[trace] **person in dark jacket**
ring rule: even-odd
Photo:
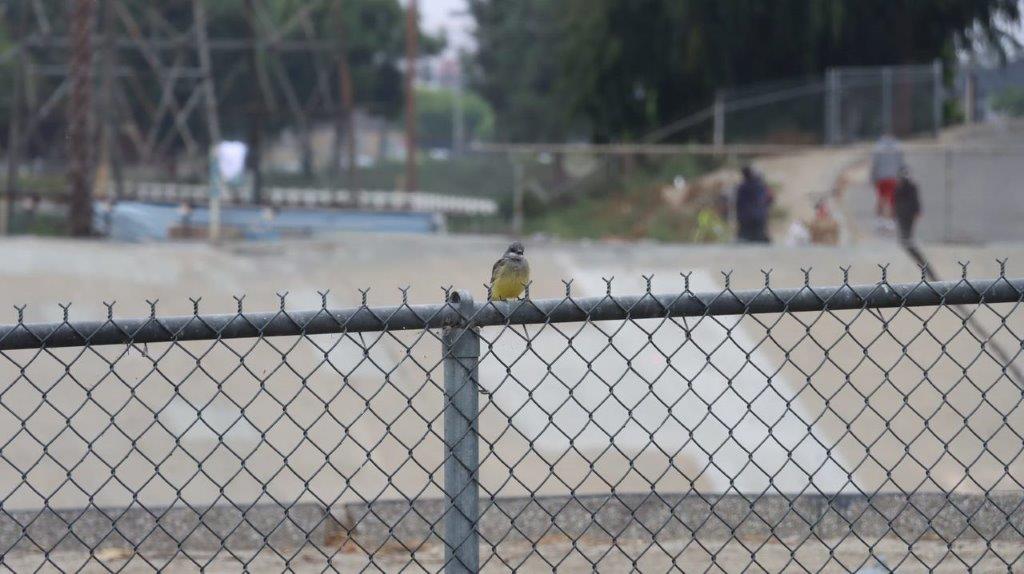
[[[907,243],[912,242],[913,227],[921,212],[921,208],[918,188],[916,184],[910,177],[908,170],[904,168],[901,172],[894,194],[893,203],[893,209],[899,232],[900,241]]]
[[[755,172],[751,166],[743,166],[742,171],[743,179],[736,191],[736,215],[739,228],[738,237],[740,241],[766,243],[770,241],[767,232],[767,225],[770,206],[772,202],[772,197],[768,188],[760,176]]]

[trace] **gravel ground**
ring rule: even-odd
[[[567,573],[600,572],[847,572],[878,573],[891,571],[906,572],[1007,572],[1017,568],[1015,561],[1020,554],[1020,545],[1012,542],[994,542],[990,550],[979,540],[954,543],[950,549],[942,540],[921,540],[911,547],[897,539],[883,539],[875,544],[873,552],[861,541],[849,537],[845,540],[809,541],[793,540],[669,541],[653,547],[637,541],[613,547],[604,542],[581,540],[574,545],[564,540],[545,540],[534,549],[527,545],[502,545],[496,555],[481,548],[482,572],[563,572]],[[364,554],[342,550],[329,559],[312,547],[288,555],[289,561],[268,551],[257,555],[192,555],[192,560],[186,557],[144,556],[108,552],[86,563],[86,555],[73,553],[53,554],[50,563],[44,563],[42,555],[28,554],[6,558],[4,564],[15,571],[146,572],[158,569],[170,573],[202,571],[211,573],[234,572],[324,572],[439,572],[444,567],[443,549],[433,544],[416,553],[414,561],[408,553],[384,550],[370,564]]]

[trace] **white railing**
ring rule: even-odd
[[[341,189],[269,187],[263,191],[264,203],[280,207],[302,207],[307,208],[340,207],[386,211],[410,211],[465,215],[492,215],[497,213],[498,205],[494,199],[467,197],[426,192],[414,192],[379,190],[364,190],[354,191]],[[131,182],[124,188],[123,198],[144,201],[171,202],[203,202],[208,199],[209,189],[206,185],[157,182]],[[223,196],[225,203],[244,204],[254,203],[252,187],[247,185],[242,187],[224,189]]]

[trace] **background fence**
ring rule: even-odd
[[[876,235],[876,192],[869,178],[873,143],[831,152],[826,148],[798,145],[729,144],[721,148],[711,145],[478,145],[474,149],[510,166],[512,193],[498,202],[501,222],[525,233],[552,232],[566,238],[652,239],[673,242],[727,242],[732,240],[731,220],[741,165],[751,162],[764,170],[769,184],[790,200],[777,204],[773,218],[803,218],[801,207],[811,214],[816,201],[841,192],[841,208],[860,238]],[[951,143],[907,142],[900,144],[912,179],[918,184],[923,211],[915,230],[916,239],[930,243],[982,243],[1024,240],[1024,209],[1017,207],[1016,184],[1024,178],[1024,148],[1015,131],[985,128],[979,135],[966,128]],[[715,212],[718,232],[703,233],[700,212]],[[775,239],[783,241],[781,230]]]
[[[943,124],[944,107],[949,99],[945,89],[941,64],[937,62],[931,65],[855,67],[836,67],[828,69],[822,77],[792,78],[721,90],[711,106],[648,134],[646,140],[653,143],[670,137],[715,143],[719,146],[730,144],[841,144],[874,140],[887,133],[903,138],[937,133]]]
[[[499,571],[746,570],[855,571],[860,568],[981,570],[1018,568],[1024,534],[1020,355],[1024,279],[967,279],[894,285],[886,280],[859,286],[777,288],[737,291],[693,293],[688,275],[673,281],[675,293],[657,295],[651,278],[645,293],[597,297],[549,299],[475,303],[466,292],[450,292],[444,305],[370,306],[329,310],[325,293],[319,310],[291,311],[259,313],[203,314],[162,318],[117,319],[112,303],[105,321],[47,323],[0,326],[0,562],[16,571],[92,567],[234,567],[305,570]]]

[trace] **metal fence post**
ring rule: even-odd
[[[944,238],[945,242],[952,242],[953,215],[953,188],[954,184],[953,179],[953,153],[951,148],[947,146],[944,156],[944,177],[945,181],[944,214]]]
[[[524,220],[524,202],[525,170],[522,158],[512,154],[511,158],[513,170],[513,207],[512,230],[515,235],[519,235],[522,233]]]
[[[840,115],[839,70],[835,68],[826,69],[825,80],[825,143],[829,145],[835,145],[839,143],[840,137]]]
[[[713,144],[716,149],[721,149],[725,143],[725,100],[723,91],[717,91],[713,107]]]
[[[885,66],[882,71],[882,133],[891,135],[893,131],[893,71],[891,67]]]
[[[942,125],[942,111],[943,99],[942,86],[943,74],[942,61],[939,59],[935,59],[932,67],[933,99],[933,128],[934,136],[938,138]]]
[[[444,416],[444,440],[445,444],[444,483],[445,504],[444,531],[446,574],[476,573],[479,569],[479,547],[477,525],[479,516],[478,449],[478,367],[480,352],[480,340],[477,328],[465,326],[467,318],[472,316],[474,307],[472,296],[466,291],[453,291],[448,302],[455,307],[461,316],[458,325],[446,327],[442,336],[445,405]]]
[[[213,142],[210,154],[209,209],[208,234],[208,240],[213,243],[218,243],[220,239],[220,214],[221,196],[223,192],[223,184],[217,152],[217,146],[220,142]]]
[[[964,81],[964,120],[966,124],[971,124],[975,123],[976,117],[975,118],[976,106],[975,102],[976,96],[976,78],[974,74],[973,66],[967,68]]]

